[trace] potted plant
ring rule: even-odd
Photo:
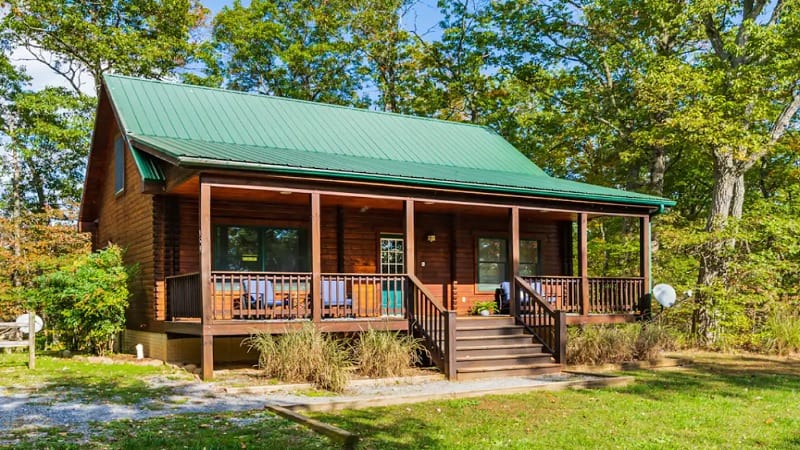
[[[470,313],[476,315],[488,316],[497,312],[497,304],[493,301],[478,301],[473,304],[471,308]]]

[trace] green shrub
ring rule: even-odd
[[[470,309],[470,313],[474,315],[479,315],[483,311],[489,311],[490,314],[493,314],[497,312],[497,304],[493,301],[476,301]]]
[[[425,347],[416,339],[409,335],[398,332],[381,331],[370,329],[365,332],[359,333],[355,340],[352,351],[355,363],[359,372],[363,375],[370,377],[382,377],[401,376],[411,367],[419,363],[421,352],[426,351]]]
[[[111,245],[105,249],[91,254],[80,256],[67,266],[59,270],[39,277],[40,289],[35,292],[35,302],[44,313],[47,322],[46,326],[52,329],[58,340],[68,349],[74,351],[86,351],[102,355],[113,349],[115,336],[124,329],[125,315],[129,297],[128,280],[132,270],[126,269],[123,263],[123,251],[119,246]]]
[[[669,330],[661,325],[655,323],[615,325],[592,325],[581,328],[575,327],[568,330],[567,360],[569,364],[595,364],[617,363],[636,360],[648,360],[657,358],[662,351],[674,347],[673,338]]]
[[[314,324],[305,324],[301,329],[278,335],[260,332],[250,336],[243,343],[259,353],[259,367],[264,370],[266,375],[287,382],[310,382],[317,388],[338,392],[344,391],[349,379],[349,362],[347,348],[333,336],[322,333]]]
[[[800,314],[796,311],[792,311],[787,307],[776,307],[770,314],[765,324],[764,331],[766,347],[768,351],[784,356],[793,353],[800,352]]]

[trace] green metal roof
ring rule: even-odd
[[[145,146],[162,153],[165,159],[176,161],[180,166],[227,168],[298,174],[313,174],[350,179],[376,180],[437,187],[456,187],[479,191],[489,191],[656,206],[672,206],[674,202],[662,198],[550,177],[501,137],[488,128],[467,124],[216,89],[110,75],[105,75],[104,82],[123,129],[133,145]]]
[[[154,157],[131,146],[131,152],[133,159],[144,182],[151,182],[162,183],[166,181],[166,177],[157,159]]]

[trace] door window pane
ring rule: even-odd
[[[405,273],[404,254],[404,241],[402,237],[380,237],[380,273],[387,274],[396,274]]]

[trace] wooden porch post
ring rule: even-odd
[[[212,328],[213,316],[213,305],[211,291],[211,186],[204,183],[201,177],[200,184],[200,203],[199,207],[200,241],[199,245],[200,251],[201,286],[202,314],[201,313],[202,340],[201,363],[202,377],[205,381],[213,378],[213,332]]]
[[[649,295],[651,291],[651,273],[650,275],[651,243],[650,220],[649,216],[644,216],[640,218],[640,274],[643,279],[643,286],[640,295],[642,296],[640,300],[645,302],[645,296]],[[649,310],[649,307],[644,307],[645,303],[641,302],[642,307],[640,312],[649,316],[649,314],[643,310]]]
[[[509,217],[509,234],[510,238],[509,271],[507,278],[510,283],[509,295],[509,312],[513,318],[516,314],[517,303],[516,299],[517,295],[517,290],[515,287],[515,277],[519,275],[520,232],[519,231],[519,208],[515,206],[510,208]]]
[[[458,310],[457,275],[457,236],[459,220],[459,215],[456,213],[450,213],[450,235],[449,244],[450,282],[450,293],[449,298],[450,304],[449,308],[452,310]]]
[[[316,323],[320,323],[322,318],[321,315],[322,310],[321,295],[321,215],[320,194],[317,192],[311,192],[311,243],[312,273],[312,320]]]
[[[578,213],[578,247],[579,269],[581,291],[581,315],[588,315],[590,311],[588,269],[588,230],[587,232],[588,219],[586,213]]]
[[[408,275],[415,275],[415,223],[414,218],[415,214],[414,209],[414,201],[411,199],[406,199],[404,207],[405,213],[404,227],[405,249],[405,270]]]

